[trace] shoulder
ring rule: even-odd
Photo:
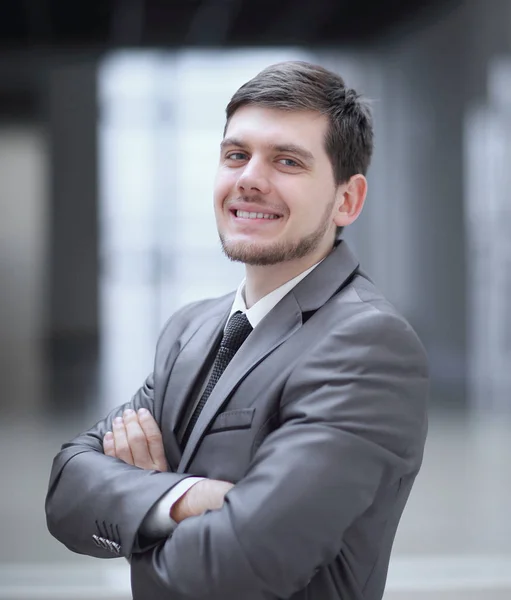
[[[234,293],[217,298],[201,300],[187,304],[178,309],[167,321],[163,327],[157,342],[153,369],[155,382],[162,377],[166,378],[168,373],[184,346],[197,330],[208,321],[219,322],[227,314],[234,298]]]
[[[318,326],[323,327],[327,336],[353,348],[365,348],[368,355],[377,356],[379,351],[393,352],[396,360],[400,354],[406,356],[407,360],[412,358],[426,368],[427,362],[426,352],[417,334],[408,320],[382,293],[364,273],[357,273],[346,287],[332,298],[318,311]]]
[[[157,349],[167,346],[169,341],[180,337],[185,331],[191,327],[196,329],[204,322],[211,319],[220,319],[232,304],[236,293],[232,292],[221,297],[205,299],[186,304],[177,310],[167,321],[163,327],[158,340]]]
[[[304,327],[311,325],[315,330],[309,337],[312,343],[296,364],[287,382],[282,406],[292,414],[313,402],[313,411],[321,411],[322,401],[324,408],[323,413],[330,423],[338,423],[343,430],[349,430],[357,435],[362,431],[369,432],[372,440],[400,454],[412,456],[414,466],[420,458],[427,428],[427,411],[429,391],[429,369],[425,350],[412,326],[366,277],[356,275],[352,281],[311,317]]]

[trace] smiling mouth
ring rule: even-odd
[[[235,217],[239,219],[256,220],[277,220],[282,217],[279,215],[269,213],[257,212],[251,212],[239,210],[232,210],[231,212]]]

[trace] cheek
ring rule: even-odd
[[[307,218],[311,224],[316,223],[322,217],[327,206],[334,197],[334,192],[331,186],[318,184],[318,182],[301,183],[302,184],[295,187],[294,193],[289,195],[289,204],[292,212],[301,218]]]
[[[305,218],[310,218],[310,214],[316,202],[316,194],[313,186],[308,185],[298,178],[297,177],[295,182],[293,180],[292,185],[287,184],[285,192],[282,196],[285,200],[291,214],[300,219]]]
[[[232,192],[235,188],[237,179],[233,172],[227,172],[224,170],[220,170],[217,174],[214,184],[214,201],[216,206],[220,207],[226,198],[232,195]]]

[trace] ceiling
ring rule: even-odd
[[[383,39],[398,35],[404,29],[419,28],[430,19],[438,19],[451,5],[462,0],[0,0],[0,121],[37,118],[43,109],[45,77],[44,64],[70,57],[96,55],[117,47],[221,47],[289,45],[366,48]]]
[[[448,0],[165,0],[0,0],[0,51],[39,48],[51,49],[88,48],[99,50],[115,46],[222,46],[253,45],[365,45],[390,32],[401,23],[425,18],[449,4]]]

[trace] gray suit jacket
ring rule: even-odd
[[[178,311],[168,322],[158,342],[153,372],[132,400],[62,448],[54,461],[46,504],[47,523],[51,533],[73,551],[97,557],[130,556],[134,600],[270,600],[289,598],[296,600],[377,600],[382,597],[393,539],[401,515],[421,463],[427,427],[428,374],[425,353],[414,331],[358,269],[358,264],[344,241],[273,309],[256,328],[233,359],[213,391],[182,454],[174,433],[204,364],[219,342],[234,296],[194,303]],[[184,520],[167,540],[146,540],[137,533],[151,506],[166,492],[189,474],[235,482],[222,509]],[[170,473],[144,471],[102,454],[102,436],[126,407],[148,407],[161,427]]]

